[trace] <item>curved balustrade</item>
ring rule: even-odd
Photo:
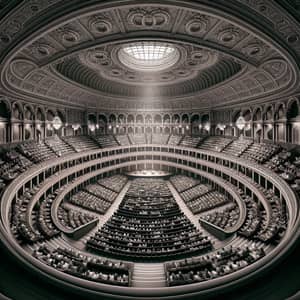
[[[287,233],[282,239],[279,245],[273,249],[270,253],[248,267],[228,275],[224,278],[216,278],[212,281],[198,283],[190,286],[183,286],[179,288],[165,289],[146,289],[114,287],[113,293],[121,296],[132,295],[136,297],[149,296],[162,296],[197,292],[211,287],[222,288],[246,279],[249,274],[254,275],[271,266],[274,262],[287,252],[299,235],[298,203],[295,195],[284,180],[266,168],[252,162],[250,163],[240,158],[232,157],[222,153],[215,153],[198,149],[192,149],[184,147],[174,146],[141,145],[137,146],[126,146],[107,149],[92,150],[88,152],[72,154],[34,166],[22,174],[8,186],[3,195],[1,206],[1,232],[3,242],[19,259],[32,268],[41,270],[51,276],[63,282],[71,283],[74,287],[79,286],[94,290],[100,294],[113,292],[109,286],[81,280],[75,277],[64,274],[35,260],[22,249],[12,238],[9,228],[9,214],[8,210],[12,201],[19,190],[23,190],[25,185],[30,185],[33,179],[39,182],[45,180],[48,172],[50,176],[58,171],[63,171],[54,177],[58,179],[56,182],[64,179],[68,181],[68,176],[76,175],[77,181],[72,183],[56,198],[55,203],[59,202],[69,190],[88,179],[101,173],[131,165],[143,164],[150,161],[148,157],[152,157],[151,163],[171,166],[195,173],[208,178],[213,176],[217,183],[227,190],[231,190],[219,176],[223,174],[248,187],[259,199],[264,198],[256,187],[251,185],[255,174],[271,184],[273,188],[278,190],[281,201],[285,201],[289,215],[287,227]],[[43,187],[51,188],[51,184],[47,182]],[[215,175],[207,172],[210,168],[214,171]],[[224,166],[228,164],[231,168]],[[230,191],[235,195],[235,191]],[[241,173],[240,168],[244,169]],[[126,159],[135,159],[130,161]]]

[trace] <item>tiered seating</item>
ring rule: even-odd
[[[126,286],[130,286],[131,266],[132,265],[121,262],[114,262],[104,259],[87,256],[72,249],[67,249],[59,248],[52,251],[43,245],[33,252],[33,256],[48,265],[62,272],[88,280],[114,285]]]
[[[33,165],[33,163],[25,157],[19,153],[14,150],[9,150],[11,151],[6,152],[1,155],[0,164],[0,176],[3,180],[1,180],[0,184],[3,188],[4,182],[2,181],[9,181],[15,178],[21,173],[28,169],[29,167]]]
[[[80,152],[85,151],[99,149],[99,148],[98,144],[89,137],[87,136],[70,136],[66,137],[61,138],[72,147],[76,152]]]
[[[264,163],[264,166],[277,173],[285,173],[287,176],[288,174],[293,175],[290,177],[295,177],[295,170],[297,170],[296,166],[290,161],[291,159],[291,152],[285,151],[287,150],[282,150],[281,152],[275,155],[269,160]]]
[[[170,178],[171,183],[173,184],[176,190],[180,193],[193,187],[199,184],[200,183],[199,181],[187,176],[181,175],[175,175]]]
[[[85,189],[86,191],[93,195],[110,203],[111,203],[114,201],[118,194],[115,192],[102,186],[98,184],[92,184],[85,187]]]
[[[39,241],[43,241],[56,235],[60,234],[52,220],[51,213],[51,207],[53,200],[66,188],[66,184],[57,189],[52,193],[48,194],[45,198],[35,199],[35,194],[40,190],[40,185],[33,185],[31,189],[25,188],[23,194],[20,194],[12,206],[11,220],[10,224],[12,232],[18,241],[22,242],[33,243]]]
[[[169,138],[169,134],[152,134],[152,143],[154,144],[158,144],[163,145],[167,144],[167,142]]]
[[[79,191],[79,192],[72,196],[69,201],[73,204],[89,210],[95,212],[99,213],[104,214],[107,210],[111,205],[111,203],[106,201],[103,199],[89,193],[90,192],[83,191]]]
[[[196,214],[212,209],[225,204],[229,201],[224,195],[217,191],[213,191],[210,185],[200,183],[192,178],[185,176],[181,175],[177,175],[170,178],[170,180],[184,201],[193,213]]]
[[[113,135],[102,135],[100,136],[93,136],[93,139],[99,144],[101,148],[106,148],[120,146]]]
[[[55,152],[57,156],[63,156],[68,154],[75,153],[74,149],[69,145],[62,140],[56,135],[52,137],[44,140],[45,144]]]
[[[183,146],[187,147],[196,148],[200,142],[204,140],[204,138],[202,137],[196,136],[198,137],[188,136],[187,135],[180,141],[180,145]]]
[[[256,235],[256,237],[260,240],[264,242],[272,240],[277,234],[279,231],[287,229],[286,228],[285,217],[283,216],[282,205],[280,199],[276,196],[272,190],[268,190],[270,191],[265,191],[265,194],[267,199],[271,205],[271,219],[269,223],[266,222],[265,214],[262,214],[262,221],[260,225],[261,225]]]
[[[21,152],[33,162],[35,163],[39,163],[46,160],[53,159],[57,157],[55,153],[43,142],[42,142],[28,141],[30,142],[25,142],[19,145],[19,148]]]
[[[232,142],[232,139],[219,136],[211,136],[207,138],[198,146],[198,148],[206,150],[210,150],[220,152]]]
[[[116,135],[115,137],[117,141],[119,144],[119,145],[123,146],[127,146],[132,144],[131,143],[129,139],[127,134],[123,134],[125,135]]]
[[[75,229],[84,225],[90,222],[96,218],[93,215],[85,213],[72,209],[65,204],[63,202],[63,204],[59,206],[57,213],[58,218],[60,222],[65,228],[70,229]]]
[[[170,145],[174,145],[174,146],[178,145],[183,137],[179,135],[177,135],[171,134],[170,139],[169,137],[168,144]]]
[[[16,238],[20,241],[35,242],[43,239],[43,235],[38,228],[31,228],[28,223],[27,214],[27,208],[29,203],[31,199],[38,190],[38,186],[35,186],[31,189],[26,188],[23,194],[18,197],[15,202],[12,208],[11,230]]]
[[[188,202],[187,203],[188,206],[194,214],[196,214],[215,208],[223,205],[229,202],[228,198],[224,195],[217,191],[211,191],[207,193]]]
[[[51,207],[52,203],[55,198],[55,195],[51,194],[41,203],[39,210],[38,218],[38,222],[37,223],[38,227],[43,234],[44,235],[49,238],[54,236],[60,233],[52,221],[51,214]]]
[[[114,214],[95,235],[88,240],[87,244],[87,248],[101,254],[116,257],[120,257],[133,260],[152,260],[169,259],[183,255],[190,255],[206,251],[212,247],[210,239],[202,235],[180,210],[178,205],[169,190],[165,181],[161,179],[147,179],[141,178],[133,181],[118,209]]]
[[[231,203],[229,206],[224,209],[219,211],[219,210],[214,212],[207,215],[201,216],[201,220],[202,219],[223,229],[226,230],[233,227],[237,222],[239,218],[239,210],[238,206],[234,203]]]
[[[222,152],[227,154],[235,156],[239,156],[246,151],[248,147],[254,143],[250,140],[244,139],[238,139],[236,140],[235,140],[224,148]]]
[[[113,191],[118,193],[122,190],[126,183],[127,183],[128,179],[126,176],[122,175],[116,175],[112,176],[98,180],[98,184]]]
[[[205,257],[187,259],[183,261],[178,261],[164,264],[167,272],[167,280],[168,286],[176,286],[205,281],[220,277],[234,272],[247,266],[261,258],[265,255],[263,248],[258,248],[254,246],[249,248],[248,247],[234,248],[233,247],[223,248],[213,254],[204,256]]]
[[[244,223],[238,232],[241,235],[247,237],[253,236],[256,231],[257,231],[261,221],[260,217],[260,213],[259,206],[253,199],[248,196],[245,196],[243,200],[245,201],[247,211],[246,212],[246,218]]]
[[[145,144],[147,143],[146,136],[145,134],[132,134],[130,135],[129,136],[129,137],[131,141],[132,144]]]
[[[259,163],[263,163],[274,155],[280,151],[281,147],[278,145],[262,143],[253,143],[241,156],[242,158]]]
[[[204,184],[199,184],[189,189],[182,192],[181,195],[182,199],[186,202],[188,202],[192,201],[197,198],[207,193],[213,189],[208,185]]]

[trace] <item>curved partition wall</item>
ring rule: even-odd
[[[0,289],[0,293],[15,300],[83,298],[88,299],[188,299],[225,300],[281,300],[292,295],[300,284],[294,248],[299,247],[300,146],[300,5],[298,0],[213,0],[88,0],[0,0]],[[38,283],[30,275],[41,278]],[[291,268],[284,268],[287,261]]]
[[[100,295],[111,294],[123,297],[139,298],[144,297],[156,297],[160,298],[172,296],[187,295],[191,293],[204,294],[231,286],[260,274],[264,269],[268,269],[285,255],[296,240],[299,234],[299,207],[295,195],[286,182],[274,173],[262,166],[220,153],[209,152],[202,150],[176,146],[141,145],[137,146],[124,146],[73,154],[37,165],[32,167],[18,177],[8,186],[3,195],[1,205],[1,236],[6,246],[16,257],[35,271],[64,285],[70,286],[74,289],[82,289],[87,293],[96,293]],[[26,216],[29,228],[32,227],[32,212],[37,203],[41,203],[47,194],[57,192],[54,200],[51,205],[51,217],[57,228],[61,229],[57,215],[57,210],[63,200],[69,197],[81,188],[92,182],[102,174],[136,169],[149,163],[156,168],[172,171],[182,170],[209,182],[237,203],[240,213],[239,221],[233,233],[237,231],[245,220],[246,214],[245,204],[241,199],[241,192],[250,195],[262,205],[266,213],[266,223],[270,225],[272,209],[263,192],[257,187],[257,182],[263,184],[274,192],[286,206],[288,218],[286,230],[280,242],[275,246],[263,257],[246,267],[233,273],[210,280],[198,283],[176,287],[146,288],[112,286],[82,279],[61,272],[32,257],[28,248],[20,245],[15,239],[11,231],[10,219],[13,202],[29,187],[38,186],[38,190],[31,199],[27,206]]]

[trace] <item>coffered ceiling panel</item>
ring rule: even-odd
[[[227,3],[223,1],[194,1],[115,1],[111,2],[87,1],[83,4],[78,1],[21,1],[0,22],[0,57],[2,61],[1,78],[1,85],[4,92],[39,100],[46,99],[54,103],[62,103],[84,107],[120,107],[131,108],[156,106],[175,108],[184,105],[194,108],[216,107],[247,101],[262,101],[273,95],[290,95],[297,90],[299,79],[298,55],[300,54],[299,37],[299,24],[273,1],[256,1],[238,0]],[[152,54],[137,59],[123,54],[126,47],[153,51],[153,45],[172,48],[174,55],[173,60],[163,60],[158,64],[153,59],[148,61]],[[244,7],[251,7],[246,16]]]

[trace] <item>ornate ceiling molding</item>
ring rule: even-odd
[[[135,1],[115,1],[113,5],[101,4],[94,1],[78,10],[74,8],[71,14],[53,21],[41,28],[34,34],[21,41],[22,37],[28,30],[30,21],[46,12],[50,14],[52,9],[60,5],[59,1],[31,1],[26,1],[11,12],[10,17],[0,21],[0,57],[13,44],[17,45],[4,57],[1,75],[1,84],[7,91],[39,98],[59,99],[68,103],[92,107],[100,106],[133,108],[150,106],[179,108],[183,105],[200,108],[209,107],[266,97],[275,94],[288,94],[294,91],[300,75],[294,57],[281,44],[290,45],[295,54],[300,47],[298,42],[299,24],[290,32],[293,21],[288,18],[284,24],[284,13],[278,11],[273,1],[237,0],[244,5],[252,5],[257,12],[275,24],[279,34],[283,37],[282,44],[278,43],[278,39],[272,39],[244,21],[242,14],[240,20],[235,16],[230,17],[219,6],[207,5],[207,1],[196,3],[181,1],[139,2],[139,7],[135,6]],[[144,74],[124,68],[118,59],[116,54],[122,42],[129,42],[143,38],[173,42],[181,52],[181,58],[175,66],[153,78]],[[160,87],[146,99],[141,99],[143,87],[151,85]],[[203,62],[205,55],[210,56],[207,63]],[[19,38],[21,43],[16,44]]]

